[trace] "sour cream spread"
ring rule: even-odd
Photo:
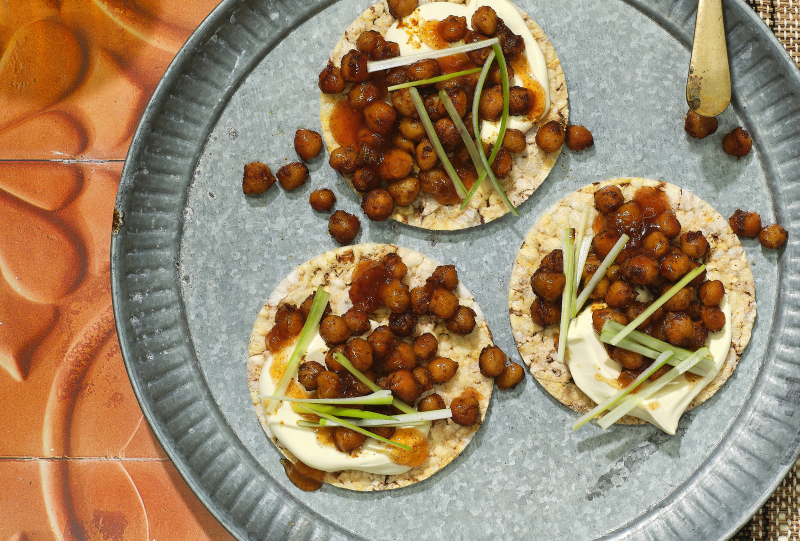
[[[412,468],[393,463],[387,454],[388,445],[369,437],[360,449],[351,454],[342,453],[332,444],[325,444],[320,442],[314,429],[297,426],[297,421],[303,418],[292,410],[290,402],[282,402],[275,413],[267,416],[269,430],[294,456],[307,465],[320,470],[330,472],[345,470],[355,470],[384,475],[394,475],[403,473]],[[270,371],[273,362],[280,362],[291,355],[293,346],[289,345],[273,356],[268,350],[264,353],[266,359],[259,378],[259,394],[272,396],[277,385]],[[315,361],[323,365],[328,348],[318,333],[307,350],[304,361]],[[414,426],[427,437],[430,424]]]
[[[686,373],[675,379],[631,411],[629,414],[649,422],[670,434],[674,435],[681,416],[692,401],[714,378],[719,372],[729,352],[732,337],[730,308],[726,294],[719,306],[726,316],[726,324],[722,330],[709,334],[707,346],[714,361],[714,368],[710,373],[702,378]],[[602,402],[617,392],[619,388],[611,384],[616,381],[622,371],[622,366],[609,357],[593,328],[591,309],[587,308],[571,322],[568,333],[566,360],[573,379],[577,386],[596,403]]]
[[[550,105],[550,101],[547,66],[544,56],[536,41],[515,6],[506,0],[472,0],[465,6],[448,2],[433,2],[420,6],[411,14],[391,26],[385,35],[385,39],[399,44],[401,57],[433,50],[425,41],[426,21],[440,21],[451,15],[465,17],[470,28],[472,15],[482,6],[491,6],[510,30],[523,38],[525,45],[525,52],[520,62],[514,61],[512,65],[515,75],[509,82],[511,86],[523,86],[537,94],[537,89],[532,87],[538,82],[545,94],[545,108],[541,116],[547,115]],[[508,116],[507,129],[516,129],[526,132],[531,128],[536,120],[525,116]],[[493,143],[499,134],[499,121],[495,122],[484,121],[481,130],[481,137],[484,142]],[[448,45],[453,46],[464,45],[463,40]]]

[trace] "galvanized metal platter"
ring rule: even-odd
[[[247,393],[245,365],[247,342],[256,314],[271,291],[295,266],[337,245],[327,234],[327,214],[312,212],[307,201],[311,189],[328,186],[338,194],[337,207],[361,215],[358,199],[321,156],[310,163],[311,181],[293,193],[274,187],[263,196],[248,198],[241,193],[242,165],[258,159],[276,168],[295,159],[292,142],[296,127],[319,129],[317,75],[342,32],[368,5],[368,0],[321,1],[225,0],[194,33],[165,74],[143,116],[124,169],[116,207],[122,221],[112,237],[112,287],[117,329],[130,380],[152,429],[187,482],[213,514],[239,539],[523,539],[708,540],[729,538],[767,499],[800,453],[800,314],[797,225],[800,220],[800,74],[776,39],[744,2],[724,2],[733,84],[733,105],[721,116],[719,133],[700,142],[684,135],[685,81],[696,3],[688,0],[519,1],[549,36],[562,62],[570,94],[570,120],[593,130],[596,146],[582,153],[564,152],[546,181],[520,208],[521,217],[507,216],[480,227],[454,233],[429,232],[393,222],[371,223],[364,218],[356,242],[392,242],[458,267],[461,279],[481,305],[498,345],[518,360],[508,321],[507,302],[510,269],[525,234],[542,213],[565,194],[588,183],[625,175],[661,179],[692,190],[727,217],[738,207],[759,212],[766,223],[778,221],[790,231],[789,245],[779,251],[762,250],[756,241],[743,241],[756,279],[758,314],[752,340],[735,374],[712,399],[683,417],[676,437],[651,427],[569,428],[574,414],[550,398],[531,377],[513,391],[495,393],[485,423],[458,459],[429,479],[407,488],[381,493],[354,493],[328,487],[303,494],[287,481],[274,449],[259,426]],[[721,135],[742,124],[755,140],[754,152],[739,161],[721,152]]]

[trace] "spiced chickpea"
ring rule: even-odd
[[[466,52],[466,55],[469,60],[474,63],[481,66],[485,63],[492,50],[489,46],[482,48]],[[464,38],[464,44],[471,44],[486,40],[488,38],[479,32],[471,30],[468,30]]]
[[[396,341],[395,346],[384,361],[384,366],[387,371],[392,372],[396,370],[403,369],[412,370],[417,364],[415,354],[412,347],[404,342]]]
[[[502,85],[502,73],[497,63],[492,63],[492,64],[487,75],[487,80],[490,85]],[[514,74],[514,70],[508,62],[507,65],[507,73],[509,81],[513,80]]]
[[[277,171],[276,176],[284,190],[291,191],[304,184],[309,177],[309,172],[308,168],[305,164],[298,162],[293,162],[283,166]]]
[[[402,179],[410,174],[412,170],[414,162],[413,158],[408,152],[395,148],[390,148],[383,153],[383,160],[378,167],[378,173],[381,178],[389,182]]]
[[[701,309],[701,322],[712,332],[716,332],[722,330],[726,321],[726,317],[724,313],[720,308],[712,306],[703,306]]]
[[[663,305],[664,311],[686,311],[694,295],[694,289],[691,287],[684,287],[676,293],[667,301]],[[672,286],[672,284],[665,284],[662,288],[662,294],[666,293]]]
[[[402,400],[407,403],[412,403],[422,394],[422,388],[410,369],[401,369],[393,372],[389,375],[389,387],[393,394]]]
[[[395,313],[401,313],[406,311],[410,304],[410,300],[408,287],[396,278],[392,278],[387,283],[379,285],[378,293],[381,300],[389,310]]]
[[[425,137],[426,133],[421,120],[405,116],[400,119],[398,126],[398,129],[404,138],[418,143]]]
[[[304,387],[307,391],[313,391],[317,389],[317,376],[324,371],[326,367],[315,361],[308,361],[301,364],[298,368],[298,380]]]
[[[694,334],[694,328],[691,320],[688,315],[683,312],[666,312],[662,320],[661,327],[668,343],[678,346],[684,345]]]
[[[562,273],[557,273],[539,268],[531,278],[531,288],[535,294],[549,301],[554,301],[560,297],[564,289],[566,282],[566,276]]]
[[[438,163],[438,157],[432,144],[427,138],[423,138],[417,146],[415,154],[417,165],[421,171],[428,171],[434,168]]]
[[[494,379],[500,391],[504,390],[508,388],[514,388],[524,379],[525,375],[524,370],[521,365],[514,363],[508,363],[503,369],[499,376]]]
[[[458,368],[458,363],[448,358],[442,357],[437,357],[428,364],[428,368],[432,375],[433,381],[438,384],[444,383],[450,380],[455,374]]]
[[[672,283],[677,281],[690,270],[690,260],[684,253],[669,253],[660,260],[660,274]]]
[[[458,203],[460,199],[455,189],[453,182],[442,168],[437,167],[426,171],[421,171],[418,176],[421,191],[431,194],[438,203],[442,205]]]
[[[659,259],[665,255],[669,249],[669,240],[664,234],[659,231],[651,231],[642,239],[642,248],[648,252],[652,256],[657,259]]]
[[[430,312],[437,317],[444,319],[447,319],[455,315],[459,306],[457,297],[449,291],[441,287],[433,288],[430,301]]]
[[[544,152],[549,153],[555,152],[559,150],[565,141],[565,132],[559,121],[553,120],[543,124],[538,130],[535,139],[537,144]]]
[[[345,355],[346,349],[346,343],[342,343],[336,345],[327,351],[325,358],[327,369],[340,374],[348,372],[339,362],[336,358],[336,354]]]
[[[501,147],[496,156],[494,161],[491,165],[492,172],[494,173],[497,178],[505,178],[510,174],[513,164],[510,152],[506,149]]]
[[[483,34],[486,36],[492,36],[495,32],[497,28],[497,14],[493,8],[489,6],[480,6],[472,16],[471,23],[474,30]]]
[[[400,19],[412,13],[417,8],[418,0],[388,0],[388,7],[391,15],[396,19]]]
[[[524,52],[525,48],[524,40],[521,36],[514,33],[505,25],[502,19],[498,19],[498,24],[496,32],[494,36],[498,38],[504,56],[509,60],[519,56]]]
[[[503,109],[503,98],[501,86],[494,86],[486,90],[484,90],[479,101],[479,114],[481,118],[491,121],[496,121],[500,119]]]
[[[452,421],[463,426],[470,426],[476,424],[480,419],[480,411],[479,404],[476,398],[471,394],[464,393],[452,401],[450,407],[452,414]]]
[[[415,62],[406,68],[406,71],[410,81],[419,81],[439,76],[441,73],[441,69],[439,63],[433,59],[428,59]]]
[[[278,310],[276,314],[275,325],[276,332],[283,338],[290,338],[299,335],[305,322],[303,315],[301,310],[290,304],[283,304]]]
[[[660,267],[658,261],[646,253],[639,253],[627,259],[622,267],[623,273],[627,276],[630,281],[637,285],[649,285],[654,283],[659,277]]]
[[[593,300],[603,300],[612,282],[610,280],[607,276],[603,276],[600,280],[596,285],[593,291],[589,294],[589,298]],[[593,274],[588,277],[588,279],[585,284],[586,286],[593,276]]]
[[[342,317],[343,320],[353,336],[357,336],[362,335],[370,329],[370,321],[366,313],[363,312],[352,306]]]
[[[434,127],[435,132],[445,150],[449,152],[455,149],[459,145],[463,143],[461,136],[453,121],[449,118],[441,118],[435,122]]]
[[[402,150],[412,155],[415,153],[416,146],[414,141],[409,140],[403,137],[401,133],[395,133],[393,141],[393,146]]]
[[[612,308],[605,308],[603,309],[592,311],[593,328],[599,335],[602,331],[603,326],[607,320],[614,321],[623,325],[627,325],[628,321],[624,313],[618,309]]]
[[[648,308],[649,304],[635,300],[626,306],[625,311],[626,318],[630,321],[632,321],[638,317]],[[637,328],[637,330],[642,331],[652,322],[652,315],[646,318]]]
[[[327,66],[322,71],[319,76],[319,81],[318,85],[321,91],[326,94],[338,94],[344,91],[346,83],[338,67],[334,65],[332,61],[329,60]]]
[[[716,132],[718,128],[718,122],[716,117],[704,117],[691,110],[689,110],[685,118],[684,130],[693,138],[702,139]]]
[[[429,360],[435,357],[438,350],[438,341],[434,335],[430,333],[425,333],[414,338],[412,346],[416,357],[420,360]]]
[[[419,365],[412,368],[412,373],[415,378],[418,382],[423,392],[430,391],[433,387],[433,381],[432,376],[428,368],[420,365]]]
[[[759,214],[752,212],[745,212],[738,208],[729,219],[730,226],[735,234],[741,237],[752,238],[758,235],[761,229],[761,219]]]
[[[623,281],[617,281],[611,284],[605,296],[605,300],[608,305],[613,308],[623,308],[627,306],[636,299],[638,293],[629,285]]]
[[[448,115],[447,111],[438,93],[430,93],[423,100],[423,104],[428,115],[431,121],[435,122],[440,119],[447,117]]]
[[[550,252],[544,257],[540,263],[540,268],[546,269],[558,273],[563,273],[563,253],[561,249],[555,249]]]
[[[771,249],[776,249],[783,245],[788,238],[788,232],[779,225],[775,224],[762,228],[758,235],[760,243],[765,247]]]
[[[452,43],[463,39],[467,32],[467,27],[466,18],[452,15],[450,15],[441,21],[440,32],[443,39],[449,43]]]
[[[352,242],[359,230],[360,226],[360,222],[357,217],[341,210],[338,210],[331,215],[329,222],[329,232],[334,239],[341,244],[348,244]]]
[[[350,336],[350,331],[342,318],[336,315],[329,315],[322,320],[319,327],[319,334],[327,344],[335,345],[345,342]]]
[[[593,249],[598,258],[602,260],[608,255],[621,236],[619,232],[614,229],[606,229],[593,237],[592,244]]]
[[[385,87],[379,87],[373,80],[367,80],[353,85],[348,94],[348,104],[351,109],[362,111],[369,103],[382,98],[385,93]]]
[[[385,83],[387,87],[401,84],[409,82],[408,76],[406,71],[405,66],[400,66],[389,70],[385,77]]]
[[[371,56],[373,55],[379,43],[385,40],[380,33],[374,30],[367,30],[360,34],[356,42],[356,46],[357,50],[366,53]]]
[[[504,148],[513,153],[520,153],[527,149],[527,145],[525,135],[522,131],[515,129],[508,129],[504,136],[502,144]]]
[[[390,252],[383,256],[380,261],[389,275],[394,278],[401,279],[407,274],[408,269],[406,265],[403,261],[400,255],[394,252]]]
[[[619,347],[613,349],[612,359],[621,364],[625,369],[632,370],[639,370],[644,364],[644,359],[642,355]]]
[[[521,116],[529,113],[534,103],[534,99],[530,90],[520,86],[512,86],[509,90],[509,115],[514,116]]]
[[[681,249],[690,259],[698,259],[703,257],[707,252],[709,248],[709,243],[701,231],[690,231],[681,235],[680,242]]]
[[[410,308],[418,315],[424,315],[430,313],[430,291],[426,288],[422,286],[414,288],[410,292]]]
[[[344,354],[354,367],[362,372],[368,370],[373,365],[373,350],[368,341],[360,337],[356,337],[347,342]]]
[[[445,403],[442,397],[438,394],[434,393],[427,396],[421,399],[417,406],[418,411],[423,412],[445,409],[446,407]]]
[[[369,219],[373,221],[385,221],[392,213],[394,206],[394,201],[389,192],[379,187],[368,192],[362,200],[361,207]]]
[[[378,326],[367,338],[367,340],[373,348],[373,358],[379,360],[384,360],[391,352],[394,349],[395,345],[394,335],[387,326]]]
[[[338,450],[344,453],[348,454],[360,448],[366,440],[366,435],[345,427],[337,426],[334,431],[334,441]]]
[[[351,178],[355,189],[362,192],[367,192],[378,187],[380,183],[380,178],[375,170],[371,167],[359,167],[353,174]]]
[[[498,347],[493,345],[484,347],[479,356],[479,366],[481,374],[485,377],[492,378],[499,376],[506,364],[507,358],[506,354]]]
[[[736,128],[724,136],[722,142],[723,149],[726,154],[739,158],[743,157],[749,154],[752,148],[752,141],[748,132],[740,127],[736,127]]]
[[[701,320],[701,307],[704,305],[698,300],[692,300],[686,310],[687,315],[689,315],[691,320],[696,322]]]
[[[622,266],[618,264],[614,263],[606,270],[606,275],[612,283],[619,280],[625,279],[627,276],[623,271]]]
[[[330,211],[332,208],[336,200],[334,193],[330,189],[324,188],[326,189],[317,189],[312,192],[309,197],[309,203],[314,210],[321,211]]]
[[[593,137],[590,131],[582,125],[569,125],[566,130],[565,142],[569,149],[573,151],[582,151],[594,145]]]
[[[620,207],[624,202],[624,197],[619,187],[614,185],[609,185],[594,192],[594,201],[596,209],[600,212],[605,214],[613,211]]]
[[[329,163],[332,168],[338,172],[344,174],[349,174],[355,172],[358,166],[358,160],[359,150],[357,146],[352,144],[345,147],[340,147],[331,152],[329,159]]]
[[[559,303],[548,301],[538,297],[532,302],[530,313],[533,320],[537,325],[544,327],[559,323],[561,312]]]
[[[459,306],[455,314],[450,318],[445,321],[446,327],[449,331],[457,335],[467,335],[472,332],[476,324],[476,314],[473,309],[465,306]]]
[[[459,117],[463,118],[467,111],[468,107],[471,107],[471,103],[468,103],[467,95],[461,87],[447,88],[446,93]]]
[[[351,82],[355,83],[365,81],[369,79],[370,75],[367,70],[367,64],[370,56],[357,50],[351,50],[342,57],[340,70],[342,78],[347,82]]]
[[[614,228],[627,234],[631,235],[641,229],[643,216],[641,207],[636,201],[630,201],[620,206],[611,216],[611,222]]]
[[[656,229],[669,239],[673,239],[679,235],[681,230],[681,225],[673,211],[670,209],[664,211],[657,215],[652,225]]]
[[[370,102],[365,107],[363,113],[366,126],[373,131],[384,135],[389,133],[394,126],[398,117],[397,112],[390,104],[380,100]]]
[[[303,320],[307,319],[316,294],[316,290],[307,297],[299,307],[303,317]],[[331,314],[332,310],[329,301],[323,311],[323,317]]]
[[[692,323],[694,331],[692,337],[690,337],[686,344],[687,348],[693,351],[703,346],[707,340],[709,331],[701,321],[694,321],[693,319]]]
[[[457,271],[454,265],[441,265],[436,267],[427,280],[427,282],[440,286],[451,291],[455,289],[459,282]]]
[[[276,179],[272,174],[268,166],[260,162],[252,162],[244,166],[244,170],[242,184],[243,193],[247,195],[252,195],[264,193],[275,183]]]
[[[415,118],[419,118],[419,116],[408,88],[404,88],[393,91],[391,94],[391,98],[392,104],[395,109],[400,115]]]
[[[388,325],[390,329],[396,336],[403,337],[411,335],[416,329],[418,320],[416,315],[411,312],[406,312],[402,313],[391,313],[389,317]]]
[[[345,388],[340,376],[336,373],[328,370],[326,370],[317,375],[317,392],[319,398],[338,398],[340,394]]]

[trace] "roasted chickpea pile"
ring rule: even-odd
[[[581,278],[581,287],[585,287],[623,233],[631,238],[589,296],[595,304],[592,308],[593,329],[599,334],[607,319],[626,325],[640,315],[653,301],[639,302],[637,289],[648,289],[654,299],[658,299],[687,273],[701,264],[708,255],[709,242],[701,231],[683,231],[665,193],[657,188],[645,187],[639,189],[631,201],[626,202],[620,188],[611,184],[595,192],[594,201],[599,214],[593,224],[595,235]],[[722,281],[706,279],[705,270],[638,326],[638,330],[665,342],[694,351],[705,345],[710,333],[722,330],[725,324],[725,313],[718,307],[725,293]],[[561,297],[566,280],[563,268],[562,250],[554,250],[545,256],[531,278],[531,286],[536,298],[530,310],[533,321],[540,326],[559,325],[561,312]],[[624,367],[619,379],[621,386],[628,386],[653,360],[622,348],[605,345],[609,355]],[[665,372],[663,368],[653,374],[650,379],[656,379]]]
[[[319,89],[326,94],[345,94],[336,104],[331,120],[331,129],[334,137],[341,146],[331,153],[329,164],[339,173],[350,176],[353,187],[365,197],[362,208],[371,221],[382,221],[391,216],[395,208],[413,205],[420,193],[430,194],[440,205],[451,205],[460,201],[454,184],[443,168],[421,122],[408,88],[388,92],[387,87],[481,66],[485,63],[491,48],[480,49],[463,55],[419,61],[413,64],[379,72],[367,73],[366,62],[399,55],[399,47],[374,30],[361,33],[355,48],[343,56],[340,69],[330,62],[319,75]],[[475,73],[429,85],[417,86],[436,133],[462,183],[469,190],[477,180],[478,175],[461,137],[439,96],[439,90],[445,91],[473,138],[472,103],[479,75]],[[462,40],[471,43],[498,37],[506,60],[510,61],[524,54],[524,38],[513,33],[491,7],[483,6],[472,17],[470,30],[464,17],[450,16],[439,22],[437,33],[447,42]],[[491,69],[481,96],[479,109],[482,119],[497,121],[503,109],[500,73],[496,63]],[[512,171],[512,154],[526,151],[525,133],[508,129],[492,167],[494,175],[505,179]],[[544,91],[537,94],[521,86],[512,86],[510,90],[510,115],[538,117],[544,110]],[[584,129],[570,132],[574,148],[585,148],[592,145],[591,133]],[[417,7],[416,0],[389,2],[391,14],[408,14]],[[509,65],[509,76],[513,76],[513,68]]]
[[[422,411],[448,408],[435,386],[451,380],[458,373],[458,361],[438,355],[439,342],[432,333],[418,333],[417,326],[421,318],[443,318],[449,332],[459,335],[471,334],[476,324],[476,314],[471,308],[460,305],[454,292],[459,282],[455,268],[451,265],[437,267],[423,286],[411,289],[402,282],[408,269],[398,254],[392,253],[377,261],[362,261],[354,272],[354,279],[349,293],[353,306],[342,315],[333,314],[327,306],[320,324],[319,333],[329,348],[323,365],[314,361],[303,362],[298,369],[298,381],[308,391],[315,391],[319,398],[344,398],[368,395],[372,391],[335,360],[334,354],[340,353],[379,387],[391,390],[394,396]],[[313,294],[298,307],[286,304],[279,307],[274,325],[266,337],[266,345],[271,352],[279,351],[292,338],[300,333],[313,301]],[[514,387],[525,375],[519,365],[507,362],[506,355],[497,346],[489,346],[479,353],[480,372],[487,377],[496,378],[500,389]],[[480,421],[480,414],[476,399],[472,405],[469,389],[450,404],[453,422],[467,426]],[[360,448],[365,439],[363,435],[343,428],[336,428],[333,440],[341,452],[351,453]],[[370,315],[386,307],[389,312],[388,324],[372,329]],[[399,413],[389,406],[353,406],[387,414]],[[395,430],[383,428],[380,435],[389,439]]]

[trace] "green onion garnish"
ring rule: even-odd
[[[384,438],[361,428],[346,421],[335,417],[335,416],[320,412],[315,412],[308,407],[298,403],[298,408],[304,408],[309,413],[315,414],[328,420],[333,421],[340,425],[365,435],[383,442],[403,449],[408,451],[412,451],[409,446]]]
[[[437,49],[412,55],[400,56],[384,60],[372,61],[367,61],[367,71],[370,73],[377,71],[408,65],[421,60],[432,59],[459,54],[483,48],[492,45],[496,45],[500,42],[497,37],[486,40],[454,47],[450,47],[442,49]]]
[[[688,358],[673,368],[655,381],[643,388],[637,393],[627,398],[597,423],[604,429],[606,429],[617,420],[654,394],[674,379],[685,372],[700,360],[700,359],[708,354],[708,349],[704,347],[695,352]]]
[[[613,247],[596,271],[576,301],[577,305],[574,311],[577,314],[599,282],[604,277],[607,270],[613,263],[616,258],[623,249],[629,238],[626,234],[623,234]]]
[[[445,409],[435,410],[410,414],[396,415],[393,420],[373,419],[344,419],[347,421],[358,426],[367,427],[381,427],[404,426],[411,424],[425,424],[431,421],[452,418],[452,413],[450,409],[446,408]],[[321,419],[319,423],[315,423],[321,426],[330,426],[336,423]]]
[[[560,364],[564,364],[564,359],[568,335],[568,329],[570,324],[572,309],[571,305],[572,297],[571,291],[573,286],[574,265],[575,261],[574,243],[571,228],[565,228],[562,235],[563,263],[563,268],[566,278],[564,289],[562,293],[562,299],[561,316],[559,334],[559,342],[557,354],[557,359]]]
[[[330,296],[320,285],[317,290],[310,309],[309,314],[305,322],[293,351],[287,363],[283,374],[274,392],[274,396],[280,397],[284,396],[308,347],[313,340],[317,333],[319,324]],[[282,399],[270,399],[265,408],[266,414],[273,414],[277,409]]]
[[[324,413],[336,416],[347,416],[356,418],[388,420],[394,421],[394,417],[370,411],[362,410],[351,408],[342,408],[328,405],[316,404],[305,404],[293,403],[292,408],[295,412],[300,413],[309,409],[318,414]]]
[[[371,405],[387,405],[392,403],[392,395],[390,390],[382,390],[369,395],[357,397],[328,399],[324,398],[310,398],[304,399],[263,395],[259,395],[259,399],[278,399],[289,402],[312,404],[327,404],[331,405],[342,404]]]
[[[476,171],[480,174],[483,170],[483,166],[477,149],[463,121],[459,115],[447,93],[443,90],[439,90],[440,99],[444,105],[449,115],[460,134],[466,148],[469,153]]]
[[[657,370],[663,366],[674,353],[669,350],[660,354],[652,364],[646,369],[630,384],[626,388],[622,389],[588,412],[576,420],[572,425],[573,430],[578,428],[618,402],[639,386],[644,381]]]
[[[580,247],[576,246],[576,250],[578,250],[578,259],[576,265],[575,280],[573,292],[573,311],[572,316],[573,318],[577,317],[579,309],[577,298],[577,293],[580,285],[580,281],[588,259],[588,255],[591,250],[592,238],[587,236],[583,240]]]
[[[389,91],[393,91],[416,86],[420,86],[432,84],[452,79],[454,78],[479,72],[482,68],[473,68],[451,73],[450,73],[427,79],[416,81],[411,81],[391,86],[386,89]]]
[[[343,354],[339,353],[334,353],[334,358],[354,376],[371,390],[376,393],[382,389],[366,377],[362,372],[355,368]],[[419,413],[417,410],[409,406],[400,400],[396,398],[392,400],[392,405],[401,411],[408,414]]]
[[[493,49],[484,64],[476,85],[473,99],[472,110],[473,131],[475,135],[478,147],[483,148],[480,133],[479,108],[480,96],[493,60],[496,55]],[[474,195],[485,177],[485,170],[482,170],[477,180],[460,207],[462,211]],[[479,158],[483,167],[482,150]],[[492,164],[494,159],[492,156],[488,163]]]
[[[575,243],[575,261],[576,261],[572,293],[572,303],[574,309],[577,298],[577,293],[580,283],[580,279],[585,261],[581,264],[581,256],[583,248],[586,229],[590,209],[588,205],[584,207],[584,208],[577,232]],[[572,318],[578,315],[573,309]]]
[[[443,148],[425,108],[420,95],[416,88],[412,87],[409,90],[413,101],[427,134],[445,170],[450,178],[453,182],[457,193],[460,199],[464,198],[466,194],[466,190],[460,178],[453,167]]]
[[[706,266],[703,264],[688,273],[665,293],[655,301],[641,314],[625,327],[614,337],[610,343],[615,346],[623,339],[634,330],[648,317],[664,304],[690,282],[705,270]]]

